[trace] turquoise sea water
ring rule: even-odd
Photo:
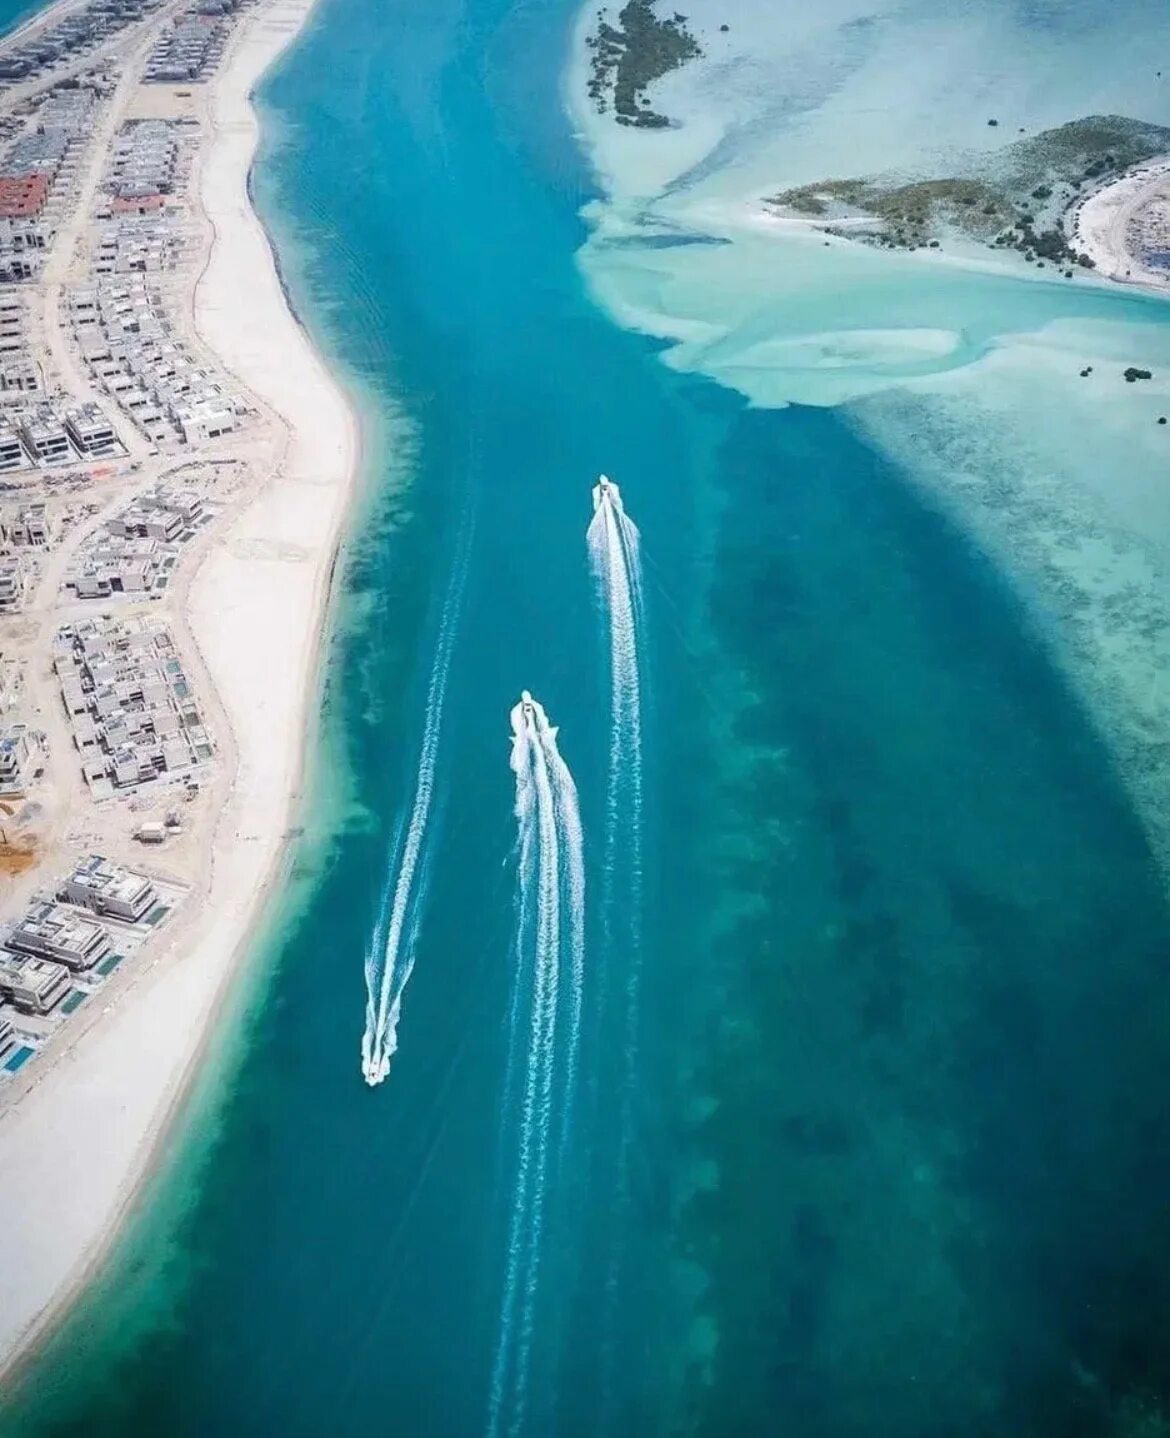
[[[306,34],[263,88],[267,140],[254,181],[299,313],[351,379],[368,418],[370,496],[354,546],[330,666],[315,802],[350,815],[327,842],[305,843],[296,900],[272,943],[271,972],[215,1106],[206,1107],[105,1277],[29,1372],[0,1420],[12,1436],[486,1434],[518,1177],[518,1096],[508,1085],[516,872],[507,712],[525,686],[547,705],[580,791],[589,884],[581,1096],[563,1159],[548,1169],[528,1380],[501,1405],[500,1433],[920,1436],[1133,1434],[1162,1401],[1170,1355],[1170,1228],[1164,1062],[1170,997],[1163,887],[1102,750],[991,569],[830,411],[753,411],[711,383],[667,371],[648,342],[618,331],[588,300],[575,262],[590,185],[563,120],[557,88],[570,11],[503,0],[323,0]],[[613,473],[643,534],[646,624],[645,932],[640,957],[607,939],[599,914],[610,691],[583,539],[598,470]],[[469,564],[444,714],[420,936],[389,1080],[372,1092],[361,1083],[362,967],[398,825],[411,800],[441,604],[465,533]],[[642,982],[634,1043],[619,999],[637,962]]]
[[[43,7],[39,0],[5,0],[0,5],[0,37],[6,34],[28,19]]]

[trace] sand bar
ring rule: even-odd
[[[287,428],[287,437],[277,471],[201,562],[189,594],[188,623],[229,731],[221,736],[221,760],[231,778],[216,829],[204,892],[192,894],[187,917],[165,951],[29,1092],[0,1116],[0,1167],[4,1172],[4,1222],[0,1227],[0,1363],[10,1365],[55,1318],[100,1261],[149,1165],[158,1140],[194,1070],[203,1044],[280,869],[300,785],[305,736],[318,702],[317,672],[331,576],[356,470],[359,437],[353,412],[288,310],[265,234],[248,203],[247,176],[259,133],[249,94],[265,70],[298,32],[312,0],[273,0],[246,14],[213,86],[213,138],[201,170],[201,195],[217,236],[196,292],[194,322],[201,337]]]

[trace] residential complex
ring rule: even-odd
[[[127,954],[141,948],[181,901],[183,889],[156,880],[95,853],[78,862],[53,890],[35,895],[15,920],[0,926],[0,1081],[20,1065],[9,1064],[5,1056],[19,1044],[24,1062],[46,1043],[60,1027],[119,968]]]
[[[35,38],[8,50],[0,59],[0,82],[22,80],[41,72],[51,71],[71,58],[92,50],[122,29],[144,18],[160,4],[162,0],[92,0],[89,5],[71,12],[50,28],[41,31]]]
[[[84,775],[95,798],[158,781],[195,779],[212,755],[213,747],[170,633],[161,622],[137,618],[118,620],[105,617],[61,628],[56,639],[54,665]]]

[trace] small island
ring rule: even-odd
[[[664,128],[672,124],[668,117],[654,110],[644,93],[651,83],[703,54],[700,46],[688,29],[686,16],[676,13],[667,19],[659,19],[654,12],[653,0],[628,0],[619,13],[617,28],[605,21],[606,9],[599,10],[597,31],[585,41],[592,54],[588,92],[600,113],[605,113],[611,103],[617,124],[641,128]]]
[[[1091,194],[1110,184],[1137,165],[1170,151],[1170,128],[1118,116],[1090,116],[1015,142],[989,153],[973,154],[961,173],[937,177],[875,176],[824,180],[784,190],[765,201],[768,208],[820,219],[826,231],[872,245],[906,249],[939,248],[949,236],[977,240],[993,248],[1018,250],[1029,263],[1055,265],[1071,277],[1073,266],[1093,268],[1093,257],[1071,239],[1063,218]]]

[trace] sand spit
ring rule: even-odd
[[[262,74],[296,34],[311,8],[311,0],[268,0],[244,17],[212,93],[213,137],[201,169],[201,195],[217,239],[196,292],[194,322],[201,336],[288,428],[278,471],[209,552],[191,586],[188,621],[228,725],[220,751],[235,775],[214,836],[208,884],[191,901],[166,953],[86,1032],[47,1076],[0,1118],[0,1163],[5,1175],[4,1223],[0,1232],[0,1363],[9,1364],[60,1314],[98,1264],[149,1166],[161,1135],[184,1089],[280,868],[300,784],[305,733],[316,703],[316,675],[334,560],[357,465],[357,426],[351,409],[288,310],[265,234],[248,203],[247,178],[259,131],[248,97]]]
[[[1142,258],[1154,252],[1170,257],[1170,155],[1142,164],[1113,183],[1102,187],[1084,200],[1071,214],[1069,226],[1074,244],[1085,250],[1102,276],[1123,283],[1146,286],[1170,295],[1170,262],[1155,268]]]

